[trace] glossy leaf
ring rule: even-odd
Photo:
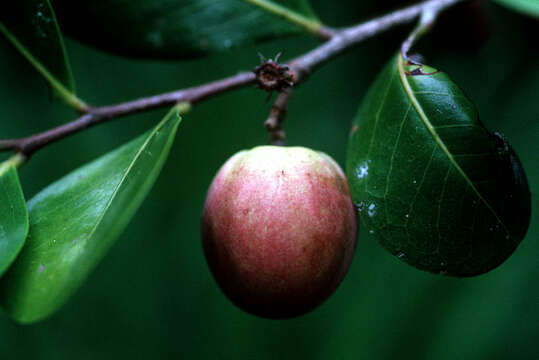
[[[82,102],[76,98],[73,78],[65,50],[62,36],[58,26],[54,12],[48,0],[25,0],[23,1],[8,1],[3,4],[0,13],[0,30],[19,51],[47,80],[55,93],[69,104],[79,108],[83,107]]]
[[[15,166],[9,161],[0,164],[0,278],[13,262],[23,246],[28,232],[28,214],[26,204]]]
[[[92,45],[112,52],[130,55],[150,57],[170,57],[185,58],[229,49],[235,47],[299,32],[299,28],[243,0],[85,0],[81,1],[61,0],[54,0],[53,3],[59,15],[60,23],[66,32]],[[274,2],[290,8],[306,16],[314,17],[307,0],[279,0]]]
[[[422,270],[457,276],[473,276],[489,271],[507,259],[525,236],[530,220],[531,197],[524,171],[515,153],[500,134],[488,132],[478,118],[475,108],[456,85],[444,74],[426,66],[409,65],[399,55],[387,65],[369,91],[361,106],[353,127],[347,155],[347,172],[352,194],[364,223],[385,248],[400,259]]]
[[[78,288],[123,230],[149,191],[164,163],[175,135],[180,120],[175,107],[159,125],[150,132],[113,151],[75,171],[46,188],[29,201],[30,231],[26,245],[15,262],[0,283],[0,302],[6,311],[17,321],[27,323],[39,320],[53,313]]]
[[[532,16],[539,19],[539,0],[493,0],[501,5],[506,6],[506,7],[524,14]]]

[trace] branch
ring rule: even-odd
[[[425,7],[421,14],[419,22],[417,26],[403,43],[401,47],[401,54],[405,60],[410,61],[408,54],[410,50],[420,38],[430,30],[435,23],[436,19],[440,12],[440,4],[435,3],[431,6]]]
[[[107,121],[121,117],[126,115],[162,107],[173,105],[179,102],[184,102],[194,104],[215,95],[254,83],[255,79],[255,74],[246,72],[227,78],[199,86],[195,87],[135,100],[115,105],[89,108],[87,112],[76,120],[38,134],[24,138],[16,139],[12,139],[0,141],[0,151],[12,150],[24,154],[27,158],[43,147],[83,130]]]
[[[12,150],[23,155],[27,158],[43,147],[78,132],[101,123],[130,114],[171,105],[181,102],[194,104],[222,93],[254,84],[256,80],[255,74],[251,72],[244,72],[224,79],[195,87],[162,94],[109,106],[95,107],[88,108],[85,114],[71,122],[38,134],[23,138],[0,141],[0,151]],[[291,77],[293,84],[297,85],[305,80],[307,76],[331,59],[364,40],[398,25],[410,22],[427,9],[438,13],[448,7],[466,0],[430,0],[389,14],[352,27],[337,31],[333,34],[330,40],[311,51],[295,59],[289,64]]]
[[[265,126],[268,131],[270,135],[270,140],[271,144],[276,145],[285,145],[285,133],[283,129],[282,124],[286,116],[288,104],[291,96],[292,89],[286,88],[281,91],[278,95],[270,111],[269,117],[265,122]]]
[[[399,10],[393,12],[389,14],[355,26],[339,31],[327,42],[304,55],[291,62],[290,67],[295,70],[298,81],[300,81],[314,71],[314,70],[345,50],[354,46],[363,41],[389,29],[397,25],[409,23],[426,10],[430,11],[441,12],[447,8],[465,0],[431,0]]]

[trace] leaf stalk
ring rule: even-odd
[[[305,16],[291,9],[275,3],[269,0],[243,0],[246,2],[255,5],[268,12],[284,19],[289,22],[298,26],[310,33],[322,39],[326,40],[330,38],[334,35],[334,31],[317,20]]]

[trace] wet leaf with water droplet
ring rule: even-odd
[[[524,171],[514,151],[501,135],[489,132],[479,120],[475,108],[448,76],[429,67],[408,64],[398,55],[382,71],[364,99],[354,124],[355,130],[351,135],[347,156],[347,173],[354,202],[365,205],[359,215],[367,228],[375,230],[375,235],[382,245],[393,254],[419,269],[456,276],[473,276],[492,270],[508,258],[525,236],[529,225],[531,208],[531,197]],[[362,168],[369,160],[369,172],[363,177]]]
[[[99,0],[87,1],[55,0],[54,5],[60,19],[60,23],[67,33],[94,46],[113,52],[134,56],[161,58],[188,58],[212,53],[301,32],[300,28],[243,0],[129,0]],[[292,9],[308,17],[315,19],[314,14],[307,0],[275,0],[274,2]]]
[[[35,322],[53,313],[82,283],[118,237],[134,214],[152,186],[166,159],[180,120],[175,107],[153,130],[71,173],[43,190],[28,202],[30,221],[30,230],[26,245],[0,282],[0,303],[9,315],[21,323]],[[147,149],[154,155],[149,157]]]

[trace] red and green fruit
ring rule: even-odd
[[[248,151],[241,151],[230,158],[222,167],[214,179],[208,192],[202,218],[202,242],[209,267],[221,289],[230,300],[245,311],[267,318],[284,318],[296,316],[309,312],[328,298],[342,281],[350,265],[355,249],[357,233],[356,211],[350,197],[348,184],[345,175],[336,162],[325,154],[301,147],[260,146]]]

